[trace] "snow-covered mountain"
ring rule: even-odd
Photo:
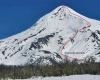
[[[35,23],[32,27],[25,31],[13,36],[9,37],[5,39],[0,40],[0,64],[11,65],[15,65],[34,64],[50,64],[64,61],[66,59],[72,60],[74,59],[83,60],[88,57],[90,56],[94,56],[96,59],[96,61],[100,61],[100,21],[93,20],[79,14],[73,10],[68,7],[64,6],[60,6],[54,10],[41,18],[40,20]]]

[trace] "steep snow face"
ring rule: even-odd
[[[78,58],[76,59],[82,60],[89,56],[93,56],[96,57],[97,61],[100,61],[99,59],[100,57],[100,50],[99,52],[100,44],[100,31],[99,21],[97,21],[84,17],[77,13],[73,10],[65,6],[60,6],[48,14],[44,16],[38,21],[30,28],[27,30],[23,32],[5,39],[1,40],[0,41],[0,64],[13,65],[17,65],[32,64],[36,65],[38,64],[42,65],[47,64],[53,64],[64,61],[66,58],[73,59]],[[79,52],[83,54],[75,54]]]

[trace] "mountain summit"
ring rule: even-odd
[[[88,58],[92,56],[93,57],[97,60],[95,61],[100,61],[100,22],[86,17],[79,14],[73,10],[68,7],[64,6],[61,6],[39,19],[32,27],[25,31],[13,36],[7,38],[2,40],[0,40],[0,64],[11,65],[18,65],[31,64],[35,65],[40,64],[40,65],[49,64],[53,64],[65,61],[67,59],[72,60],[76,59],[80,61],[83,61]]]

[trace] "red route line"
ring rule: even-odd
[[[85,19],[78,15],[73,13],[68,9],[70,8],[67,8],[67,10],[65,9],[66,12],[68,10],[69,14],[75,15],[77,17],[84,20],[88,23],[87,26],[84,27],[90,27],[91,26],[90,22],[89,22]]]
[[[69,14],[74,15],[76,16],[74,17],[77,17],[81,19],[86,21],[87,23],[86,27],[85,25],[82,29],[80,29],[74,34],[73,35],[72,39],[74,39],[79,31],[83,29],[87,28],[91,26],[90,22],[89,22],[80,16],[71,12],[68,8],[67,9],[69,13]],[[64,44],[64,46],[60,48],[62,49],[60,50],[61,52],[62,57],[63,56],[66,61],[68,58],[74,60],[80,60],[78,58],[74,58],[67,56],[63,54],[62,53],[62,52],[65,47],[70,41],[71,40],[67,40]],[[66,12],[66,9],[65,10]]]

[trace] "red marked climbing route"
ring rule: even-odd
[[[70,15],[74,15],[74,16],[79,18],[87,22],[86,26],[83,26],[80,30],[79,28],[75,34],[72,34],[74,35],[70,38],[73,39],[73,41],[76,36],[78,32],[91,26],[90,22],[89,22],[80,16],[71,12],[68,8],[66,9],[65,8],[65,13],[66,11],[67,10],[67,13],[68,11]],[[67,44],[72,40],[68,39],[67,40],[61,48],[60,50],[61,54],[61,56],[63,56],[65,60],[67,59],[76,60],[80,60],[78,58],[74,58],[66,55],[64,54],[63,53],[64,48],[65,50],[65,45],[67,48]]]

